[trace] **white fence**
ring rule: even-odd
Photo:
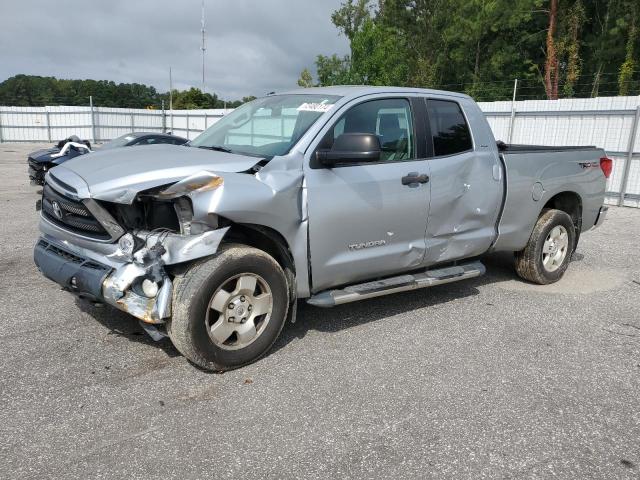
[[[54,142],[72,135],[98,142],[103,142],[133,131],[170,132],[192,139],[231,110],[216,109],[204,110],[156,110],[95,107],[49,106],[51,107],[0,107],[0,142]]]
[[[485,113],[496,138],[509,143],[565,146],[570,145],[594,145],[605,149],[614,162],[614,170],[607,184],[607,202],[640,208],[640,97],[604,97],[600,98],[479,103]],[[92,107],[0,107],[0,142],[53,142],[73,134],[99,142],[111,139],[132,131],[169,131],[191,139],[223,116],[229,110],[178,110],[170,111]]]

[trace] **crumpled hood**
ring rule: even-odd
[[[241,172],[247,170],[260,161],[260,158],[183,146],[165,145],[153,145],[99,151],[77,157],[52,170],[52,175],[68,179],[79,175],[84,181],[92,198],[120,203],[131,203],[138,192],[177,181],[202,171],[219,172]]]

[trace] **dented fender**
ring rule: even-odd
[[[268,228],[280,234],[287,243],[286,247],[291,251],[297,274],[296,282],[298,296],[305,297],[309,295],[307,244],[307,211],[303,186],[304,176],[301,167],[302,158],[275,157],[255,174],[245,173],[226,173],[210,172],[221,177],[222,181],[216,188],[204,191],[195,191],[185,195],[191,200],[194,224],[211,224],[211,215],[218,216],[237,224],[249,224]],[[292,164],[297,164],[298,168],[292,168]],[[294,152],[290,156],[295,157],[298,153]],[[204,177],[203,171],[198,176]]]
[[[171,265],[188,262],[203,257],[212,255],[216,253],[222,240],[230,227],[225,227],[219,229],[208,231],[198,235],[163,234],[159,233],[149,234],[141,237],[145,239],[146,247],[136,253],[136,258],[141,259],[145,251],[150,248],[159,243],[164,247],[166,251],[161,257],[162,261],[164,265]]]

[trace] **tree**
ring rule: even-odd
[[[354,83],[376,85],[403,85],[407,83],[409,71],[407,57],[407,43],[402,31],[375,22],[369,18],[364,21],[361,27],[354,35],[351,43],[352,53],[350,76]]]
[[[370,18],[370,0],[346,0],[338,10],[334,11],[331,17],[332,22],[351,42],[356,33],[360,30],[365,21]]]
[[[540,6],[541,0],[457,0],[447,2],[446,13],[428,17],[426,10],[423,15],[428,18],[428,26],[434,31],[425,40],[424,49],[428,50],[427,44],[439,42],[430,57],[423,60],[424,76],[431,80],[432,84],[441,85],[446,89],[461,90],[481,100],[491,100],[510,97],[513,78],[537,83],[538,74],[536,66],[540,61],[542,54],[538,46],[541,39],[542,27],[533,11]]]
[[[242,105],[242,104],[250,102],[256,99],[256,97],[254,96],[247,96],[242,98],[242,100],[240,100],[229,102],[222,102],[222,107],[221,105],[221,101],[219,100],[216,108],[222,108],[224,107],[232,109],[236,108]]]
[[[341,58],[334,54],[328,58],[328,56],[318,55],[316,61],[317,75],[319,86],[325,86],[347,84],[352,83],[350,80],[350,58],[347,56]]]
[[[559,61],[557,53],[555,35],[557,24],[558,4],[558,0],[550,0],[548,17],[549,19],[546,41],[546,58],[544,68],[544,83],[547,96],[550,99],[558,99],[559,68]]]
[[[173,104],[174,109],[203,109],[218,108],[217,96],[202,92],[202,91],[193,87],[188,90],[181,92],[175,91],[173,95],[174,99]]]
[[[634,47],[638,37],[636,24],[637,20],[636,16],[637,8],[637,4],[633,3],[631,10],[631,17],[627,37],[625,60],[620,68],[620,73],[618,81],[619,85],[619,95],[629,95],[630,91],[630,86],[636,65],[634,54]]]
[[[585,18],[585,11],[581,0],[577,0],[569,10],[567,18],[567,25],[565,37],[563,44],[563,50],[566,54],[566,79],[563,87],[563,91],[566,97],[571,97],[575,94],[574,87],[579,78],[581,66],[579,33]]]
[[[639,0],[379,0],[351,0],[343,2],[331,17],[336,28],[349,39],[351,55],[343,57],[319,55],[316,59],[319,85],[350,83],[378,83],[460,90],[486,101],[510,98],[513,79],[519,78],[519,95],[525,98],[552,98],[638,92],[640,85],[637,54],[640,49],[640,36],[637,31]]]
[[[0,83],[0,105],[34,106],[55,105],[89,105],[89,95],[93,97],[94,105],[108,107],[139,108],[146,108],[151,107],[160,108],[162,101],[167,108],[169,104],[169,93],[160,93],[153,87],[135,83],[127,84],[104,80],[72,80],[26,75],[17,75]],[[185,92],[173,91],[176,101],[175,108],[222,108],[225,103],[214,94],[203,93],[193,88]],[[246,97],[241,101],[227,103],[240,105],[250,97]]]
[[[298,86],[305,88],[308,88],[313,87],[313,78],[311,74],[307,68],[306,68],[301,72],[300,77],[297,82]]]
[[[574,87],[580,75],[581,64],[580,51],[580,39],[579,34],[585,18],[585,10],[581,0],[575,0],[573,4],[563,3],[562,9],[557,0],[549,0],[548,25],[546,40],[546,53],[544,68],[544,85],[547,98],[556,100],[559,96],[559,88],[560,80],[564,78],[563,92],[565,96],[570,97],[574,95]]]

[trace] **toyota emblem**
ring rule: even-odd
[[[63,218],[63,215],[62,210],[58,202],[56,201],[52,201],[52,203],[51,203],[54,215],[60,220],[64,219]]]

